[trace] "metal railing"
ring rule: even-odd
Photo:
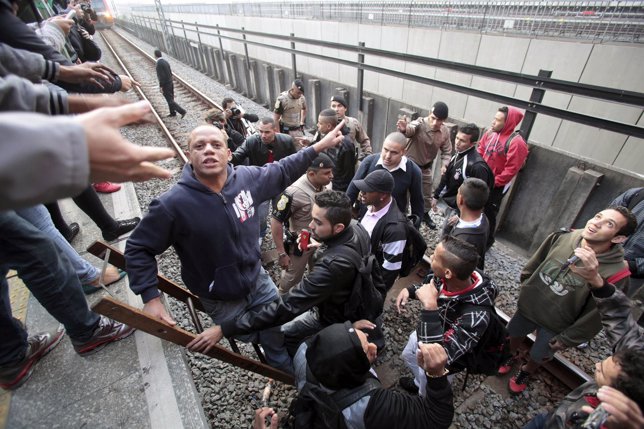
[[[527,110],[526,117],[539,113],[644,139],[644,128],[639,126],[544,105],[535,100],[524,100],[453,83],[366,64],[364,60],[365,56],[398,60],[417,64],[470,73],[475,76],[497,79],[530,87],[536,90],[550,90],[624,104],[639,106],[644,105],[644,93],[553,79],[547,76],[535,76],[484,67],[366,47],[362,43],[357,46],[320,40],[239,29],[169,20],[163,21],[147,16],[131,16],[132,22],[122,21],[121,25],[136,34],[142,33],[144,40],[162,46],[164,42],[161,28],[166,28],[173,36],[172,41],[181,39],[189,43],[195,43],[199,52],[194,59],[192,54],[185,56],[201,66],[204,58],[202,38],[206,36],[218,39],[220,52],[224,60],[222,40],[240,42],[244,47],[251,45],[273,50],[290,53],[293,57],[293,65],[295,69],[295,56],[300,55],[357,68],[359,77],[365,71],[378,73],[433,86],[464,94],[513,106]],[[302,49],[302,45],[321,46],[355,53],[359,61],[354,61],[315,53]],[[248,38],[254,36],[291,42],[291,48],[275,46],[275,44],[259,42]],[[362,88],[358,81],[358,100],[362,100]],[[227,80],[231,81],[230,72],[226,72]],[[170,50],[176,49],[169,45]],[[297,43],[298,49],[293,48]]]
[[[453,1],[413,1],[404,1],[292,2],[280,2],[209,4],[174,4],[164,5],[165,13],[207,14],[275,18],[309,19],[384,25],[401,25],[411,27],[424,27],[522,35],[584,39],[598,42],[617,41],[641,43],[644,39],[644,1],[475,1],[471,0]],[[154,6],[135,6],[131,9],[136,12],[155,12]]]

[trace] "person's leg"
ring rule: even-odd
[[[169,114],[172,116],[176,115],[176,111],[173,104],[174,104],[173,98],[174,98],[173,92],[173,88],[168,86],[164,86],[162,89],[162,93],[164,97],[165,98],[169,108]]]
[[[80,194],[72,199],[78,207],[91,218],[94,223],[98,226],[101,231],[107,231],[112,230],[118,227],[118,223],[105,209],[96,191],[90,186],[89,186]]]
[[[271,203],[269,199],[259,204],[257,208],[257,213],[259,221],[260,231],[259,237],[259,241],[260,247],[262,242],[266,235],[267,229],[267,220]]]
[[[290,355],[294,355],[301,343],[311,336],[314,335],[325,327],[320,323],[316,309],[314,308],[297,317],[289,322],[282,325],[281,330],[284,335],[286,347]]]
[[[287,292],[294,286],[298,284],[301,280],[312,256],[314,253],[313,249],[309,249],[300,256],[295,255],[291,252],[289,255],[290,260],[290,264],[286,270],[283,270],[279,285],[279,293],[284,294]]]
[[[418,366],[417,359],[418,342],[416,331],[413,331],[410,335],[407,343],[401,355],[402,360],[412,373],[414,379],[414,383],[418,388],[419,395],[424,396],[426,389],[426,378],[424,374],[424,370]]]
[[[57,320],[64,325],[71,338],[81,341],[90,339],[99,322],[99,316],[90,311],[79,281],[68,259],[58,251],[53,241],[24,219],[13,212],[0,213],[0,260],[6,268],[15,269],[29,290],[45,309]]]
[[[5,268],[0,268],[0,332],[2,332],[2,341],[0,341],[0,367],[6,364],[22,359],[27,348],[27,333],[21,323],[12,317],[12,313],[9,295],[8,284],[6,277],[8,270]]]
[[[96,268],[79,255],[76,251],[59,232],[55,227],[51,220],[49,214],[44,206],[40,205],[29,208],[16,210],[16,213],[21,217],[26,220],[54,241],[58,249],[65,254],[71,263],[76,274],[82,283],[88,283],[93,281],[98,278],[100,272]]]
[[[495,238],[494,239],[497,223],[497,215],[499,211],[504,195],[503,191],[504,187],[494,187],[490,192],[490,194],[484,210],[484,212],[488,219],[489,225],[489,232],[487,246],[489,248],[494,244]]]
[[[67,239],[72,236],[72,231],[70,227],[65,220],[61,212],[57,201],[53,203],[49,203],[45,205],[57,230]]]
[[[509,360],[499,368],[498,375],[505,375],[512,371],[515,364],[521,360],[519,355],[520,347],[524,340],[525,336],[531,333],[537,329],[537,325],[521,315],[518,310],[508,322],[507,328],[510,339],[510,350],[511,356]]]

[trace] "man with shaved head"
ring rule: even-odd
[[[173,246],[179,258],[183,282],[188,289],[200,298],[203,305],[216,324],[236,318],[239,314],[267,305],[278,298],[277,288],[261,265],[259,243],[259,227],[258,204],[265,199],[274,197],[302,175],[319,153],[336,145],[343,139],[338,126],[319,142],[279,161],[261,166],[233,166],[229,164],[231,156],[224,133],[215,126],[205,125],[194,129],[189,137],[187,155],[190,162],[185,165],[180,179],[170,190],[151,202],[148,213],[128,240],[125,253],[131,289],[142,297],[144,304],[143,311],[170,325],[176,324],[162,304],[157,286],[157,263],[155,257]],[[258,341],[262,344],[268,363],[285,371],[292,371],[291,360],[283,346],[283,338],[278,327],[239,338],[245,341]],[[207,329],[187,345],[190,350],[206,353],[216,344],[211,340],[212,330]]]
[[[357,159],[357,151],[354,144],[349,137],[349,128],[345,126],[342,128],[343,140],[341,144],[326,151],[326,154],[331,158],[334,163],[332,189],[346,192],[355,172],[355,166]],[[321,111],[318,117],[317,128],[318,129],[314,141],[317,142],[337,126],[339,119],[335,111],[331,109],[326,109]]]
[[[393,132],[386,136],[381,153],[367,156],[360,165],[354,177],[353,181],[364,179],[368,174],[377,169],[385,169],[390,172],[394,179],[394,187],[392,195],[403,215],[408,213],[408,201],[411,199],[411,213],[417,217],[418,221],[422,220],[425,208],[423,198],[421,170],[415,163],[406,157],[407,138],[401,132]],[[353,204],[357,199],[359,191],[352,181],[346,191]]]

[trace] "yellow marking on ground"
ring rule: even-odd
[[[30,293],[21,280],[17,276],[15,271],[10,271],[7,276],[9,287],[9,292],[12,311],[14,317],[24,323],[26,320],[27,310]],[[5,429],[6,427],[11,401],[11,392],[2,390],[0,388],[0,429]]]

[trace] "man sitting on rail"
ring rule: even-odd
[[[610,428],[634,429],[644,427],[644,417],[642,411],[644,407],[644,329],[637,324],[632,312],[632,302],[619,290],[605,280],[597,278],[596,271],[590,267],[597,266],[597,259],[592,252],[584,252],[579,255],[583,266],[572,266],[571,270],[588,281],[590,291],[598,310],[605,333],[614,348],[613,355],[596,364],[595,380],[589,381],[580,386],[567,395],[554,413],[539,414],[523,429],[563,429],[584,422],[586,415],[601,402],[603,408],[610,414],[605,427]]]
[[[278,162],[259,167],[253,166],[234,167],[228,163],[231,157],[223,132],[214,126],[199,126],[190,133],[187,154],[191,162],[184,167],[181,179],[167,192],[151,203],[148,212],[127,242],[125,253],[131,289],[141,295],[145,304],[142,311],[170,325],[176,324],[162,304],[157,287],[157,263],[155,257],[173,245],[181,262],[182,278],[186,287],[198,296],[216,324],[220,324],[252,309],[265,306],[278,298],[278,291],[267,272],[260,265],[258,202],[276,195],[304,173],[318,153],[341,142],[340,126],[318,143]],[[254,336],[263,345],[269,365],[291,372],[291,360],[283,346],[283,337],[278,328],[261,332]],[[211,327],[200,334],[187,347],[194,351],[207,352],[216,344]]]
[[[520,365],[517,373],[509,381],[509,392],[516,394],[523,392],[527,387],[529,377],[545,362],[551,360],[555,352],[589,341],[601,330],[601,323],[588,288],[591,282],[601,284],[606,280],[623,290],[628,287],[630,272],[624,258],[624,252],[621,245],[635,230],[638,221],[626,207],[616,206],[599,212],[587,222],[585,228],[571,232],[556,232],[548,236],[520,273],[521,287],[516,312],[508,324],[511,351],[516,354],[507,363],[499,368],[499,375],[508,374],[519,357],[517,353],[524,336],[536,330],[536,339],[525,364]],[[590,274],[580,271],[579,260]],[[591,266],[586,261],[593,261]]]
[[[349,254],[350,248],[361,257],[369,254],[370,241],[368,233],[360,224],[352,220],[350,203],[348,198],[343,192],[328,190],[315,195],[310,226],[312,237],[326,246],[323,253],[317,255],[317,261],[311,273],[303,278],[301,282],[279,299],[258,309],[250,309],[235,320],[230,319],[213,328],[213,337],[218,341],[224,336],[243,334],[283,324],[282,331],[285,335],[289,352],[295,353],[301,341],[315,334],[325,327],[335,323],[341,323],[347,320],[354,322],[366,318],[364,315],[348,315],[345,308],[352,295],[355,279],[358,274],[358,267]]]
[[[401,356],[415,377],[401,377],[400,386],[413,393],[424,394],[426,380],[416,361],[416,353],[419,342],[428,343],[436,340],[429,336],[427,327],[433,320],[440,320],[444,330],[438,335],[443,341],[448,357],[447,366],[452,373],[466,369],[462,358],[474,348],[489,326],[491,316],[488,308],[493,307],[498,291],[496,284],[484,274],[475,270],[478,262],[478,254],[474,246],[457,238],[447,236],[437,246],[431,258],[431,267],[433,271],[433,277],[426,279],[421,287],[413,285],[406,289],[402,289],[396,301],[398,311],[402,313],[409,297],[416,298],[422,303],[421,319],[417,330],[412,333]]]

